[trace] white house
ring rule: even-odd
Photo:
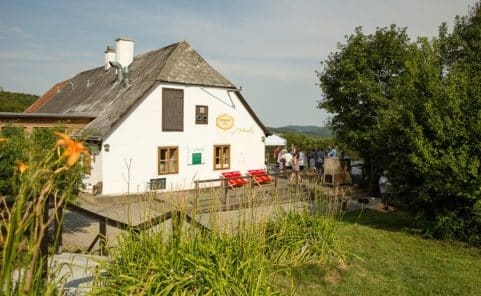
[[[68,80],[58,84],[34,104],[27,112],[44,115],[53,114],[70,117],[83,115],[92,119],[78,131],[87,136],[93,154],[91,173],[83,180],[86,190],[109,195],[142,192],[150,190],[176,190],[193,189],[195,180],[219,178],[223,171],[237,170],[243,173],[250,169],[264,168],[264,142],[268,132],[236,87],[212,67],[185,41],[177,43],[133,57],[134,41],[119,37],[115,48],[107,47],[104,66],[85,71]]]

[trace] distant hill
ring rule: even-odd
[[[304,126],[291,125],[282,127],[275,128],[271,127],[267,128],[272,132],[279,133],[299,133],[312,136],[325,137],[330,137],[332,136],[332,132],[329,128],[316,126]]]
[[[39,96],[30,94],[21,93],[17,93],[4,91],[0,91],[0,112],[22,112],[28,107],[36,100],[37,100]]]

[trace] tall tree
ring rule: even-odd
[[[325,109],[333,115],[329,123],[336,137],[358,151],[365,162],[365,170],[368,174],[369,192],[373,189],[375,183],[383,168],[385,161],[383,145],[380,136],[380,117],[383,110],[387,109],[399,84],[399,77],[405,70],[405,61],[409,51],[410,41],[405,28],[399,28],[393,25],[387,28],[378,28],[374,34],[365,35],[360,27],[356,28],[355,33],[345,38],[347,43],[338,45],[338,51],[331,54],[323,64],[323,69],[317,73],[324,96],[318,107]]]
[[[358,150],[369,166],[372,182],[378,168],[388,168],[396,191],[401,193],[401,198],[415,209],[423,220],[425,230],[436,236],[451,239],[460,239],[481,245],[481,143],[478,139],[481,131],[481,6],[478,2],[467,16],[456,18],[454,29],[450,34],[445,24],[441,25],[438,38],[431,40],[421,38],[411,44],[404,31],[395,27],[378,29],[375,34],[366,36],[358,28],[355,34],[347,38],[347,44],[338,46],[340,50],[329,57],[322,72],[318,74],[325,97],[319,106],[333,113],[331,124],[336,135]]]

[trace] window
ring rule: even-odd
[[[231,168],[230,167],[230,145],[215,145],[214,148],[214,170],[227,169]]]
[[[200,105],[196,105],[196,124],[208,124],[208,106]]]
[[[150,190],[153,190],[166,189],[166,178],[159,178],[157,179],[151,179],[150,182]]]
[[[184,105],[183,90],[175,89],[168,89],[164,88],[162,91],[162,131],[183,131],[184,127],[184,110],[183,112]]]
[[[158,173],[159,175],[166,174],[171,174],[178,173],[178,147],[159,147],[158,150]]]

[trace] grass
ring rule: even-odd
[[[481,283],[481,249],[471,248],[459,243],[452,243],[424,238],[411,234],[407,231],[411,218],[408,214],[401,212],[382,213],[368,210],[361,214],[356,212],[345,215],[337,230],[346,251],[351,254],[348,258],[349,266],[332,269],[321,268],[315,265],[308,265],[297,269],[294,273],[297,295],[479,295],[479,283]]]
[[[119,239],[119,246],[113,250],[113,260],[105,265],[105,272],[98,275],[97,284],[93,288],[93,294],[98,295],[278,295],[291,294],[293,288],[290,276],[292,268],[308,264],[327,266],[343,261],[343,252],[338,247],[333,218],[320,215],[311,215],[305,211],[287,212],[280,209],[276,219],[254,224],[248,223],[248,217],[241,217],[235,232],[226,232],[218,225],[207,232],[202,232],[192,228],[186,228],[183,219],[173,222],[172,233],[153,232],[127,233]]]

